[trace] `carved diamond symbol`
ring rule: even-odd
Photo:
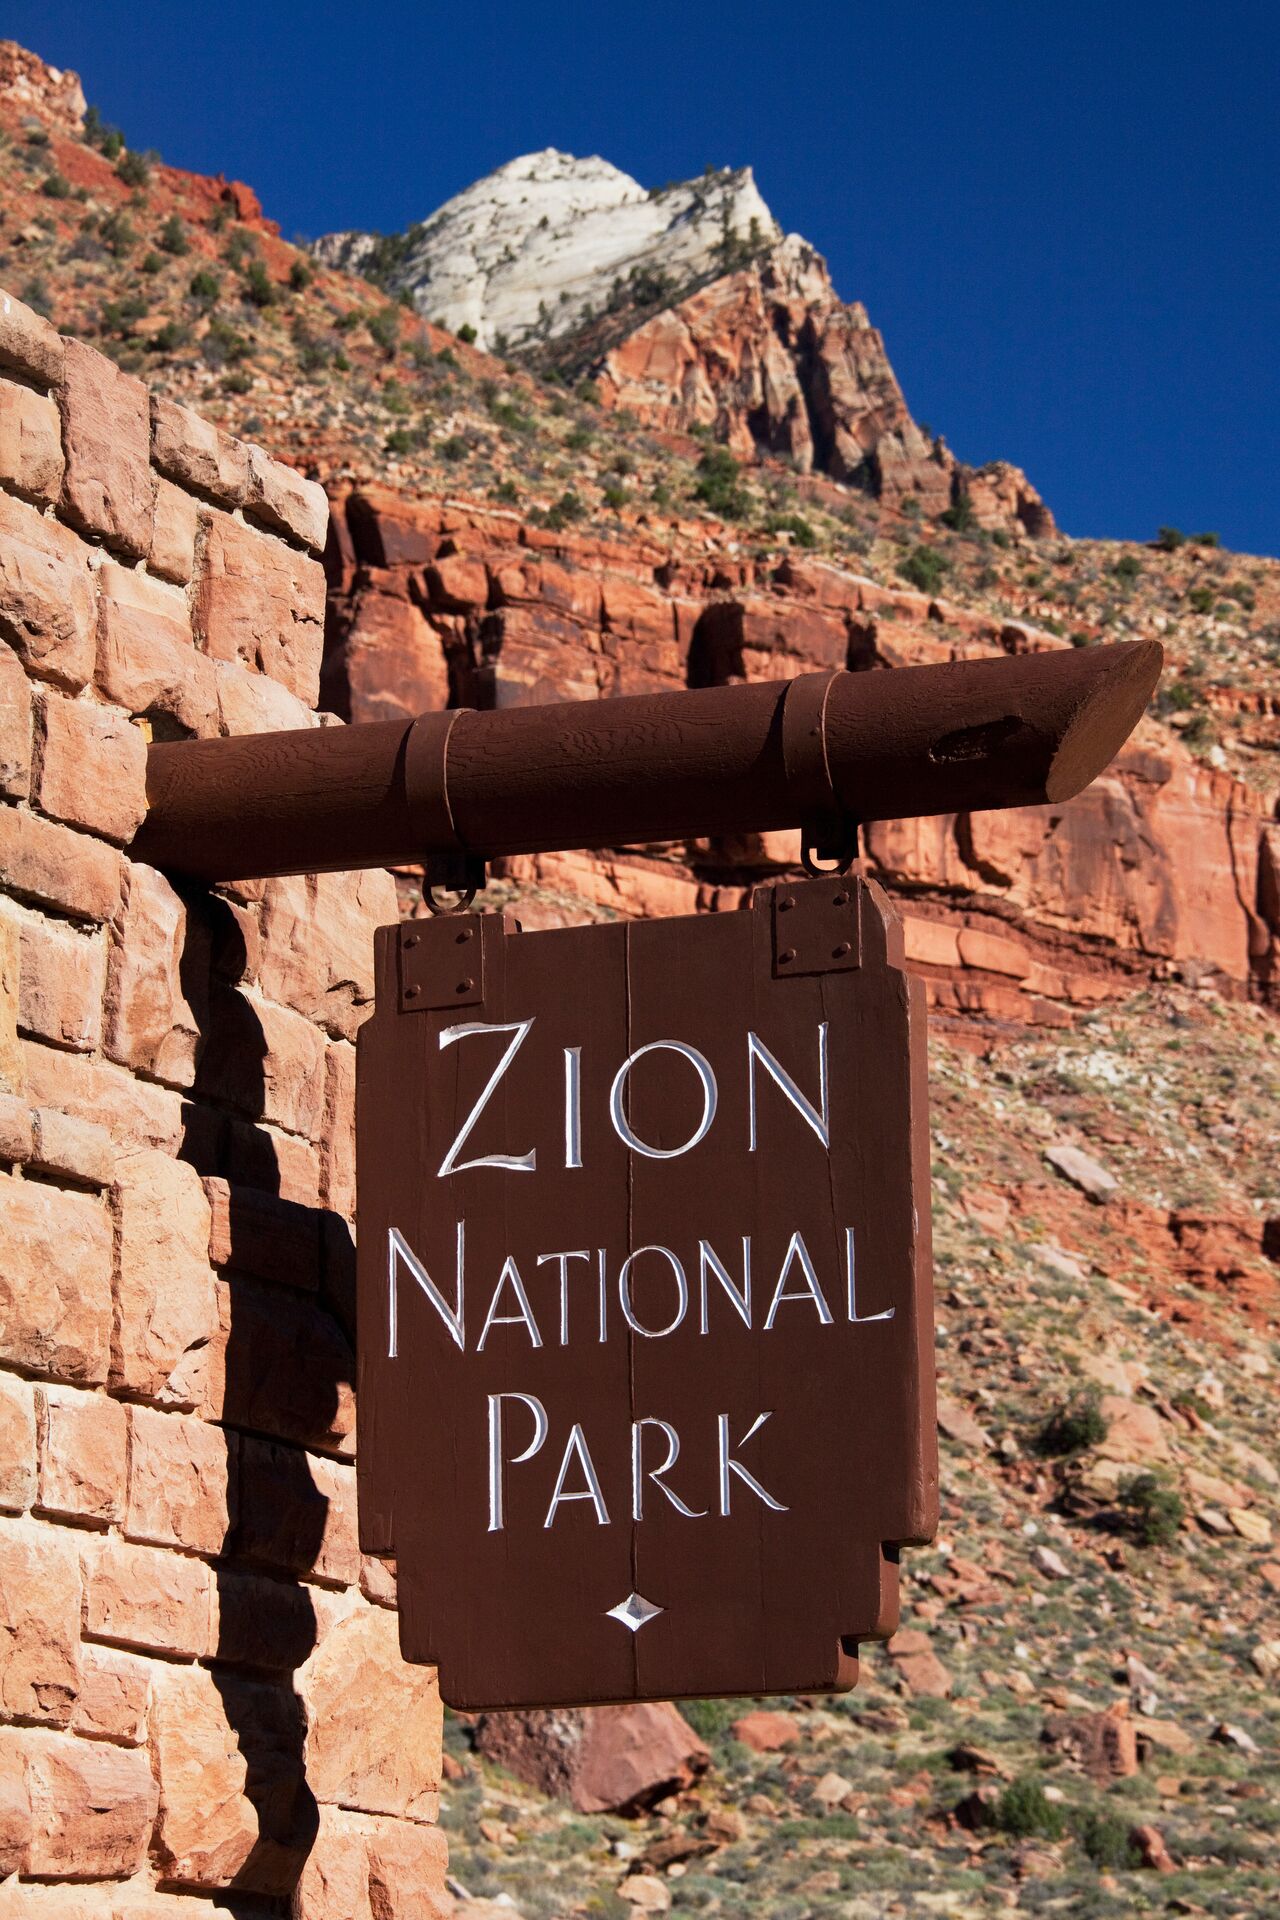
[[[634,1591],[625,1600],[607,1611],[606,1616],[617,1620],[633,1633],[663,1612],[663,1608],[652,1603]]]

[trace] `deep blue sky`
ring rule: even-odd
[[[1258,552],[1280,552],[1280,254],[1280,10],[1265,0],[1080,2],[1005,0],[706,5],[555,0],[301,4],[296,0],[175,0],[130,6],[85,0],[9,0],[0,31],[81,74],[89,97],[135,144],[156,146],[172,163],[247,179],[288,235],[351,225],[400,228],[507,158],[544,145],[605,156],[649,185],[718,165],[750,163],[775,215],[826,253],[839,291],[866,301],[914,410],[968,460],[1007,457],[1024,466],[1070,532],[1146,538],[1164,521]]]

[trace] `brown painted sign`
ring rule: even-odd
[[[439,1665],[444,1698],[467,1709],[844,1688],[856,1679],[856,1644],[896,1625],[898,1546],[932,1537],[937,1504],[922,985],[904,974],[900,924],[880,889],[854,877],[764,888],[747,912],[524,933],[508,918],[465,914],[378,932],[376,1013],[360,1032],[358,1066],[360,1527],[365,1550],[397,1557],[404,1655]]]

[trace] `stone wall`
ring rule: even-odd
[[[143,809],[146,740],[336,723],[316,714],[323,629],[326,505],[320,488],[215,430],[0,294],[0,1133],[0,1916],[152,1920],[293,1914],[300,1920],[384,1920],[436,1914],[445,1852],[436,1825],[441,1712],[433,1672],[399,1662],[392,1571],[357,1550],[351,1340],[354,1032],[371,994],[371,929],[397,912],[385,874],[280,880],[215,889],[176,885],[126,854]]]

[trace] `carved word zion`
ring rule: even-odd
[[[783,1232],[763,1248],[746,1233],[732,1250],[699,1237],[693,1246],[644,1245],[619,1258],[607,1248],[561,1248],[505,1258],[498,1273],[482,1280],[483,1316],[469,1318],[466,1220],[456,1220],[452,1300],[437,1284],[397,1226],[388,1228],[388,1358],[398,1358],[401,1289],[407,1278],[431,1305],[446,1336],[462,1352],[482,1353],[501,1328],[536,1350],[553,1341],[565,1348],[573,1335],[604,1344],[614,1331],[653,1340],[671,1337],[687,1323],[708,1336],[717,1313],[734,1316],[749,1330],[773,1331],[784,1308],[809,1312],[823,1328],[835,1324],[837,1313],[851,1325],[892,1320],[894,1307],[865,1315],[858,1312],[855,1228],[846,1224],[837,1271],[820,1271],[801,1231]],[[706,1055],[680,1040],[657,1040],[630,1052],[611,1080],[606,1120],[628,1151],[655,1161],[682,1157],[704,1140],[716,1121],[719,1088]],[[539,1144],[483,1151],[485,1112],[536,1023],[532,1019],[509,1023],[463,1022],[440,1031],[439,1049],[493,1035],[506,1041],[483,1088],[448,1146],[435,1175],[441,1179],[481,1169],[536,1174]],[[627,1116],[628,1078],[641,1058],[665,1051],[686,1060],[702,1109],[686,1140],[672,1147],[643,1140]],[[541,1453],[550,1435],[546,1408],[533,1392],[489,1393],[485,1415],[489,1532],[506,1527],[503,1467],[525,1465]],[[754,1031],[746,1034],[747,1151],[758,1151],[758,1103],[769,1085],[830,1152],[828,1024],[821,1022],[816,1033],[816,1098],[812,1100]],[[681,1516],[707,1518],[713,1506],[692,1506],[666,1481],[682,1452],[676,1427],[654,1414],[631,1421],[628,1519],[643,1521],[647,1480]],[[563,1505],[586,1501],[601,1526],[613,1520],[582,1424],[571,1424],[542,1525],[550,1529]],[[735,1441],[727,1413],[713,1415],[714,1512],[729,1517],[735,1480],[775,1513],[789,1510],[731,1450],[746,1445],[773,1415],[764,1410]],[[555,1146],[565,1170],[584,1168],[581,1048],[562,1050],[563,1134]],[[664,1319],[649,1325],[636,1309],[633,1284],[643,1262],[648,1284],[660,1278],[669,1304]],[[511,1417],[518,1406],[533,1432],[519,1451],[509,1451]],[[666,1457],[646,1464],[646,1435],[661,1435]]]

